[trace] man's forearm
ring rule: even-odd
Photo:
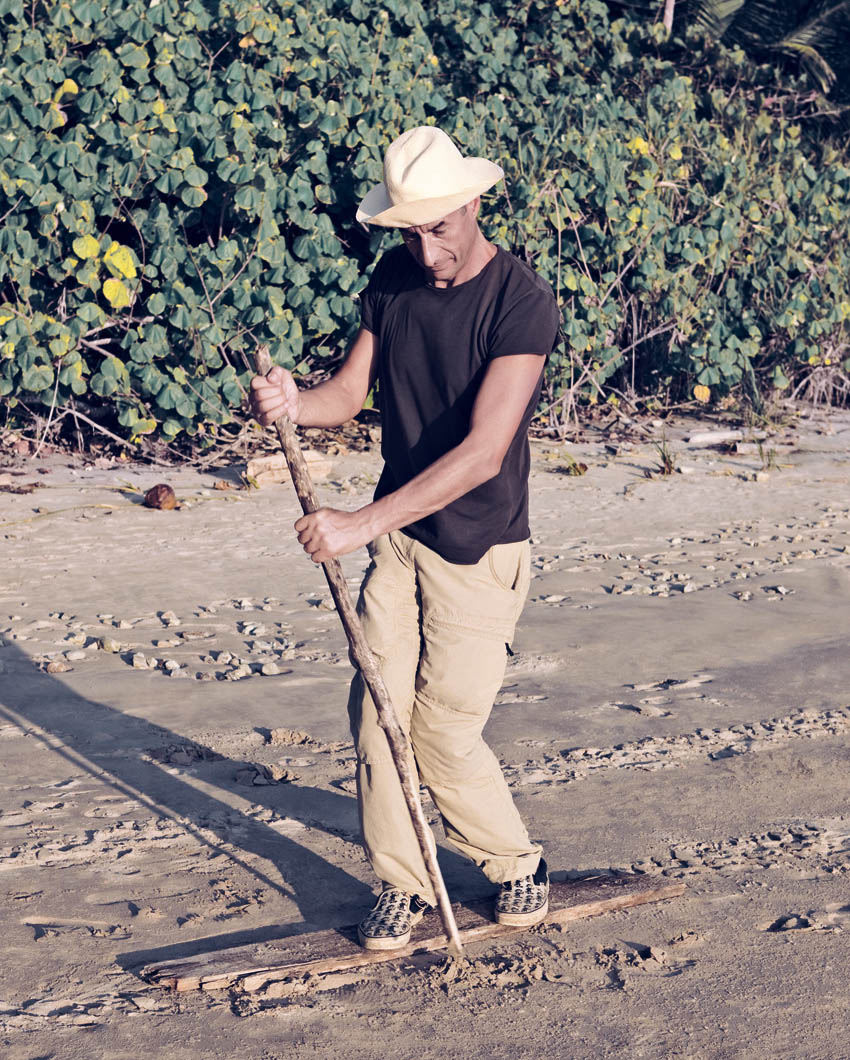
[[[353,395],[348,388],[333,378],[314,387],[300,391],[300,408],[298,416],[298,425],[304,427],[336,427],[353,418],[362,409],[362,402],[358,395]]]

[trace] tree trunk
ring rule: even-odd
[[[665,0],[665,7],[663,19],[663,22],[669,33],[672,32],[673,20],[675,4],[675,0]]]

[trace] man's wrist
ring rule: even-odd
[[[372,502],[357,511],[359,536],[363,537],[365,543],[369,543],[393,527],[384,527],[381,523],[379,502]]]

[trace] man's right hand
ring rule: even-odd
[[[255,376],[250,382],[250,404],[252,413],[258,422],[265,426],[272,425],[286,413],[294,424],[298,424],[301,411],[301,396],[292,374],[279,366],[274,366],[266,376]]]

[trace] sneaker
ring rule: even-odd
[[[546,861],[541,858],[535,874],[503,883],[496,900],[495,911],[496,923],[519,927],[532,926],[542,921],[548,913],[549,883]]]
[[[388,888],[381,893],[374,907],[358,925],[358,934],[361,945],[367,950],[389,950],[404,947],[410,940],[412,929],[432,907],[417,895],[412,895],[397,888]]]

